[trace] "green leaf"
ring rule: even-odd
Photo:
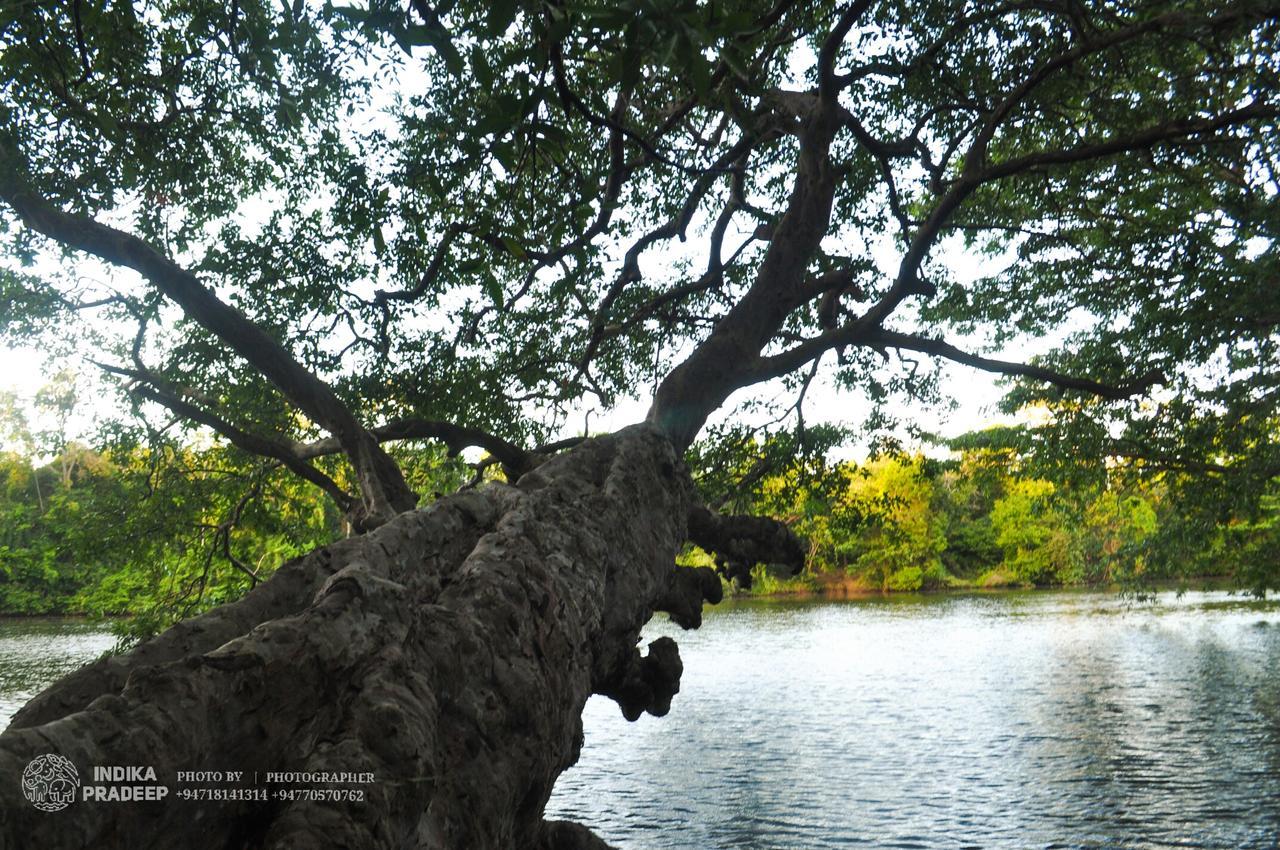
[[[501,236],[500,240],[507,252],[518,259],[522,260],[527,258],[527,253],[521,245],[513,239],[507,236]]]
[[[518,14],[520,7],[519,0],[490,0],[484,28],[484,34],[490,37],[500,37],[508,30]]]
[[[727,44],[720,54],[720,58],[737,77],[744,81],[750,81],[750,72],[748,67],[744,63],[736,47]]]
[[[332,11],[339,16],[358,24],[362,24],[369,20],[370,14],[370,10],[353,6],[332,6]]]
[[[499,281],[490,272],[482,278],[482,284],[486,293],[490,298],[498,309],[504,308],[504,291]]]
[[[393,29],[393,35],[399,45],[406,53],[411,55],[413,46],[429,46],[433,48],[445,64],[449,72],[455,76],[461,75],[467,65],[456,47],[449,32],[439,25],[416,24],[406,27],[397,27]]]
[[[483,49],[477,46],[471,49],[469,56],[471,70],[481,88],[490,89],[494,82],[494,74],[488,62]]]

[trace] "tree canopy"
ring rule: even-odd
[[[970,552],[997,549],[1009,571],[1035,582],[1106,564],[1139,570],[1137,543],[1166,534],[1204,541],[1204,526],[1234,517],[1245,553],[1273,553],[1276,403],[1279,5],[1255,0],[714,2],[675,0],[367,0],[355,6],[308,0],[21,0],[0,5],[0,291],[3,339],[83,351],[118,381],[140,416],[122,429],[118,462],[165,455],[128,446],[135,433],[172,442],[176,425],[219,435],[214,451],[252,492],[286,470],[325,494],[358,533],[291,560],[251,592],[71,674],[25,705],[0,737],[0,771],[14,775],[51,748],[80,766],[152,763],[165,780],[193,767],[356,772],[377,778],[361,801],[209,801],[179,806],[79,806],[53,819],[0,788],[0,838],[52,848],[107,841],[136,846],[602,848],[586,828],[542,819],[553,784],[582,749],[582,711],[591,693],[613,698],[628,719],[669,711],[684,669],[671,637],[636,646],[655,610],[690,628],[723,590],[712,570],[674,565],[686,540],[720,555],[735,576],[757,562],[803,564],[804,546],[776,520],[718,513],[680,458],[723,459],[744,478],[704,477],[723,505],[770,476],[771,457],[796,454],[805,465],[834,431],[804,426],[805,393],[821,371],[846,390],[874,426],[894,398],[945,396],[938,364],[950,362],[1012,378],[1011,405],[1039,404],[1048,425],[975,439],[1015,441],[1048,468],[1070,455],[1096,460],[1081,476],[1160,476],[1200,509],[1163,523],[1148,503],[1107,490],[1084,507],[1062,503],[1050,478],[1022,475],[965,532]],[[851,488],[851,499],[888,506],[852,557],[892,587],[943,579],[951,517],[917,521],[935,490],[920,468],[880,467],[907,492],[896,502],[873,479]],[[424,482],[398,445],[423,441],[482,450],[509,482],[467,488],[416,511]],[[699,446],[713,413],[768,382],[784,391],[773,412],[788,438],[743,441],[747,419],[731,415]],[[589,438],[565,437],[564,418],[587,398],[606,408],[631,394],[651,402],[644,423]],[[267,538],[277,529],[217,484],[210,497]],[[1023,362],[1016,352],[1029,338],[1047,353]],[[978,272],[950,260],[962,249],[981,259]],[[57,507],[76,503],[77,488],[60,488]],[[1072,517],[1090,533],[1060,534]]]
[[[393,3],[28,0],[0,11],[0,226],[5,244],[0,279],[4,341],[71,339],[120,382],[149,422],[160,408],[318,486],[361,527],[373,527],[418,500],[382,444],[413,439],[481,447],[514,478],[571,441],[546,445],[585,397],[606,408],[627,395],[653,395],[649,418],[683,451],[736,390],[781,380],[803,435],[803,391],[822,368],[871,412],[892,398],[946,396],[936,363],[950,361],[1018,379],[1009,403],[1047,402],[1055,425],[1040,434],[1045,450],[1121,458],[1194,484],[1258,496],[1276,472],[1277,164],[1278,12],[1269,2],[874,2],[495,2]],[[999,352],[1024,338],[1046,339],[1049,352],[1024,364]],[[948,261],[962,250],[982,259],[976,276]],[[350,475],[315,461],[333,453],[346,457]]]

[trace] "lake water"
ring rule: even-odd
[[[579,819],[622,850],[665,848],[793,850],[846,847],[907,848],[1280,848],[1280,606],[1204,592],[1137,605],[1098,593],[1017,593],[976,596],[901,596],[850,602],[738,603],[709,610],[703,630],[685,633],[665,622],[651,624],[645,639],[671,633],[680,643],[686,672],[670,716],[627,723],[612,703],[598,698],[587,704],[583,758],[558,783],[547,816]],[[108,648],[113,640],[100,627],[65,621],[0,621],[0,726],[39,685]]]
[[[671,633],[680,643],[686,670],[670,716],[627,723],[613,704],[597,697],[587,706],[583,758],[559,782],[548,815],[583,821],[620,849],[709,848],[723,849],[1124,847],[1275,848],[1280,845],[1280,606],[1198,593],[1133,607],[1113,596],[1094,593],[1021,593],[980,596],[889,597],[872,601],[739,605],[710,612],[702,630],[683,634],[668,623],[654,623],[645,638]]]
[[[89,661],[94,660],[115,645],[115,638],[104,624],[72,619],[44,618],[0,618],[0,731],[6,726],[14,713],[48,684]]]

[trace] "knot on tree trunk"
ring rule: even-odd
[[[638,649],[633,649],[624,663],[617,668],[615,677],[598,688],[597,693],[607,696],[617,702],[627,720],[635,721],[646,711],[655,716],[663,716],[669,712],[672,698],[678,691],[683,668],[676,642],[668,637],[661,637],[648,644],[648,655],[642,656]]]
[[[717,605],[723,597],[723,588],[719,577],[715,571],[707,567],[694,568],[675,566],[669,575],[666,589],[655,605],[655,610],[668,613],[673,621],[685,629],[698,628],[702,622],[702,610],[704,602]]]
[[[793,575],[800,573],[805,565],[806,547],[804,540],[784,524],[772,518],[746,515],[719,515],[702,505],[695,505],[690,510],[688,518],[688,539],[716,557],[717,568],[728,580],[736,580],[744,586],[750,587],[752,568],[758,563],[774,564],[788,567]]]

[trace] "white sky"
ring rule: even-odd
[[[14,349],[0,348],[0,392],[14,392],[26,404],[33,429],[50,428],[52,422],[29,409],[36,392],[57,372],[68,369],[80,375],[78,411],[69,424],[71,438],[86,439],[95,419],[115,413],[119,398],[96,367],[82,359],[52,355],[40,349],[29,347]],[[923,431],[949,437],[1012,420],[996,410],[1002,391],[993,374],[954,364],[944,365],[943,394],[953,399],[953,407],[891,404],[890,411],[900,419],[912,421]],[[652,387],[637,387],[637,398],[622,400],[609,412],[589,402],[570,414],[559,436],[582,434],[587,427],[593,434],[612,430],[644,419]],[[825,422],[860,423],[870,408],[857,394],[838,390],[820,374],[805,398],[805,420],[811,424]],[[956,240],[943,245],[939,255],[962,283],[990,271],[990,258],[978,258],[963,251]],[[1038,340],[1033,343],[1006,347],[999,356],[1019,361],[1049,348],[1053,340]],[[766,398],[780,390],[776,384],[739,392],[722,408],[721,417],[731,414],[736,403],[752,394]],[[898,252],[888,244],[876,251],[878,261],[887,275],[896,270]],[[861,456],[865,447],[855,446],[841,454]],[[829,368],[834,357],[830,355],[823,361]],[[929,449],[909,441],[908,447]],[[4,435],[0,432],[0,446],[14,448],[3,443]]]
[[[29,405],[39,389],[58,371],[64,369],[78,370],[84,376],[80,414],[71,422],[72,437],[85,438],[95,417],[109,415],[116,410],[116,399],[90,364],[47,357],[40,351],[32,348],[0,349],[0,392],[12,392]],[[928,409],[917,407],[898,407],[901,416],[915,418],[924,430],[950,437],[1010,419],[997,413],[996,406],[1002,393],[992,375],[966,367],[947,366],[944,387],[957,403],[955,410]],[[608,412],[589,405],[569,417],[564,430],[565,435],[580,433],[586,421],[593,433],[611,430],[643,419],[650,400],[646,397],[624,400]],[[806,421],[812,423],[828,421],[860,421],[866,412],[856,398],[816,381],[806,398],[805,411]],[[38,415],[33,425],[51,428],[49,421],[41,422]]]

